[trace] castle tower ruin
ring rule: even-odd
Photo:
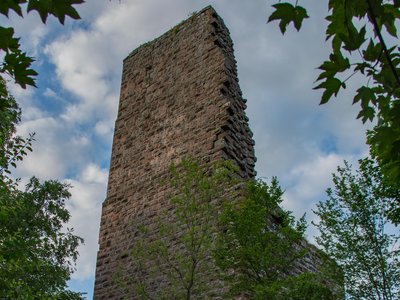
[[[212,7],[207,7],[153,41],[137,48],[124,60],[119,108],[115,128],[107,193],[102,209],[94,295],[94,299],[120,299],[123,295],[113,279],[119,265],[129,267],[131,258],[127,253],[135,242],[135,230],[133,224],[151,225],[157,215],[164,207],[166,202],[164,188],[161,183],[171,163],[178,163],[183,157],[193,157],[203,161],[211,162],[221,159],[231,159],[239,166],[242,178],[253,178],[255,174],[254,166],[255,160],[252,136],[245,113],[246,106],[238,82],[236,64],[233,53],[233,46],[228,29]]]

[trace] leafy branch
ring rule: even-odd
[[[24,138],[18,137],[14,138],[7,146],[5,150],[5,162],[0,167],[0,177],[4,172],[10,174],[9,167],[11,166],[16,168],[16,161],[21,161],[26,154],[27,156],[27,151],[32,152],[32,142],[35,141],[34,137],[36,133],[31,133],[27,139],[22,139]]]
[[[372,21],[376,35],[377,35],[381,44],[386,57],[386,59],[395,78],[399,87],[400,87],[400,78],[398,74],[395,66],[391,56],[388,50],[377,21],[376,15],[375,15],[373,7],[371,3],[371,0],[366,0],[368,4],[368,12],[369,12],[368,16],[371,21]]]
[[[198,299],[211,293],[213,288],[218,288],[220,283],[217,279],[216,267],[211,258],[211,250],[213,246],[213,240],[216,232],[217,208],[224,199],[226,193],[237,181],[235,175],[236,167],[229,163],[217,163],[210,168],[188,158],[178,165],[171,167],[166,185],[169,191],[170,207],[161,213],[156,219],[154,228],[150,231],[147,227],[143,226],[135,236],[135,245],[132,250],[132,259],[136,268],[143,276],[136,276],[128,278],[129,283],[125,293],[143,296],[147,299]],[[161,273],[164,280],[161,287],[160,283],[155,284]]]
[[[371,154],[376,157],[382,168],[384,175],[394,183],[400,182],[400,81],[399,73],[400,67],[400,49],[396,45],[389,48],[383,32],[385,28],[387,34],[397,39],[399,38],[396,26],[400,19],[400,4],[398,0],[328,0],[329,15],[325,16],[328,23],[326,27],[326,40],[331,40],[331,46],[332,50],[328,60],[324,61],[319,67],[321,72],[316,80],[317,84],[313,89],[322,89],[322,94],[320,104],[325,104],[338,95],[341,89],[346,89],[346,82],[357,73],[366,78],[366,84],[359,86],[353,98],[352,104],[360,103],[360,110],[357,116],[363,123],[377,120],[375,127],[367,133],[367,142],[370,147]],[[299,8],[296,1],[295,5],[285,2],[272,5],[274,10],[267,21],[279,21],[280,30],[284,34],[287,26],[292,22],[298,31],[304,19],[308,17],[307,12],[303,7]],[[353,72],[343,80],[340,79],[340,75],[350,70]],[[351,54],[356,50],[360,55],[361,61]],[[360,21],[366,23],[361,26]]]
[[[24,88],[28,85],[35,86],[35,78],[38,73],[30,67],[34,61],[34,59],[21,50],[20,39],[14,35],[14,29],[11,27],[6,27],[0,26],[0,56],[4,51],[4,56],[3,61],[0,65],[0,73],[7,74],[12,77],[17,84]],[[8,18],[10,11],[14,11],[18,16],[23,17],[23,5],[27,4],[26,9],[26,13],[36,11],[39,15],[43,23],[46,23],[48,16],[55,16],[61,24],[64,24],[66,16],[76,20],[81,18],[73,5],[84,3],[84,0],[4,0],[0,2],[0,13]]]

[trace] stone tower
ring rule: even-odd
[[[153,41],[143,45],[135,50],[124,60],[118,116],[116,121],[108,185],[107,196],[103,204],[99,239],[94,296],[95,299],[119,299],[122,295],[113,279],[119,265],[129,267],[131,257],[126,254],[135,242],[135,231],[132,224],[151,225],[167,201],[161,182],[171,163],[176,163],[185,157],[192,157],[209,162],[221,159],[232,159],[240,168],[242,178],[251,178],[255,176],[254,166],[255,160],[252,136],[245,113],[246,106],[238,82],[236,64],[233,53],[233,46],[228,29],[212,7],[207,7]]]

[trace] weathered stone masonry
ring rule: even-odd
[[[122,266],[125,277],[119,278],[129,285],[129,277],[142,276],[129,255],[139,233],[138,226],[143,225],[150,230],[145,238],[149,243],[156,239],[154,231],[156,216],[163,210],[169,207],[168,192],[164,184],[171,163],[178,163],[184,158],[191,157],[207,163],[222,159],[231,159],[239,166],[241,175],[244,179],[255,177],[254,143],[245,112],[246,105],[238,83],[236,64],[233,54],[233,45],[227,28],[212,7],[207,7],[187,20],[176,26],[159,38],[136,49],[124,60],[119,108],[115,128],[108,185],[107,196],[103,204],[99,238],[99,249],[97,259],[94,299],[136,299],[135,295],[120,286],[124,285],[115,281],[116,275]],[[307,256],[296,264],[295,273],[309,272],[318,272],[316,266],[322,262],[316,248],[303,241],[300,247],[305,247],[310,250]],[[165,282],[162,277],[151,281],[150,289],[159,290]]]
[[[222,158],[234,160],[240,167],[242,178],[253,178],[255,174],[254,168],[255,160],[252,136],[245,113],[246,106],[238,82],[232,42],[229,33],[222,20],[211,7],[207,7],[155,40],[136,49],[124,60],[119,108],[115,129],[107,194],[103,206],[100,229],[94,299],[120,299],[124,294],[114,280],[117,269],[121,265],[128,270],[133,264],[128,254],[135,241],[136,229],[135,224],[142,224],[151,228],[156,216],[167,204],[166,194],[161,182],[165,177],[169,164],[178,162],[184,157],[194,157],[204,161],[211,162]],[[132,267],[131,275],[135,277],[135,271]],[[148,238],[153,239],[150,231]],[[132,294],[128,298],[135,298]]]

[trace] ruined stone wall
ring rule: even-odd
[[[148,228],[145,239],[150,243],[156,239],[156,217],[169,206],[168,191],[163,183],[167,177],[169,166],[189,157],[208,163],[223,159],[233,160],[240,168],[240,176],[245,179],[255,177],[254,143],[245,112],[246,105],[238,83],[236,64],[233,54],[233,46],[229,33],[222,20],[211,7],[207,7],[153,41],[143,45],[135,50],[124,60],[119,108],[115,128],[108,185],[107,196],[103,204],[99,238],[99,249],[97,259],[94,299],[137,299],[134,293],[128,291],[122,287],[130,284],[129,279],[142,276],[130,254],[140,234],[139,225]],[[317,272],[316,266],[321,262],[316,248],[303,241],[301,247],[309,248],[310,252],[304,259],[296,264],[296,273]],[[151,290],[160,289],[166,281],[161,276],[152,281]],[[117,279],[117,275],[121,267],[125,275]]]
[[[114,279],[120,265],[128,270],[132,267],[131,276],[136,276],[129,252],[135,242],[138,223],[151,228],[157,215],[168,203],[162,182],[171,163],[177,163],[185,157],[193,157],[206,162],[211,162],[222,158],[233,160],[239,165],[242,178],[253,178],[255,174],[254,168],[255,160],[252,136],[245,113],[246,106],[239,87],[232,43],[229,33],[222,20],[211,7],[207,7],[187,20],[173,28],[159,38],[136,49],[124,60],[119,108],[115,129],[108,186],[107,197],[103,204],[99,240],[94,299],[120,299],[125,295]],[[152,240],[151,230],[147,238]],[[130,294],[129,299],[136,298]]]

